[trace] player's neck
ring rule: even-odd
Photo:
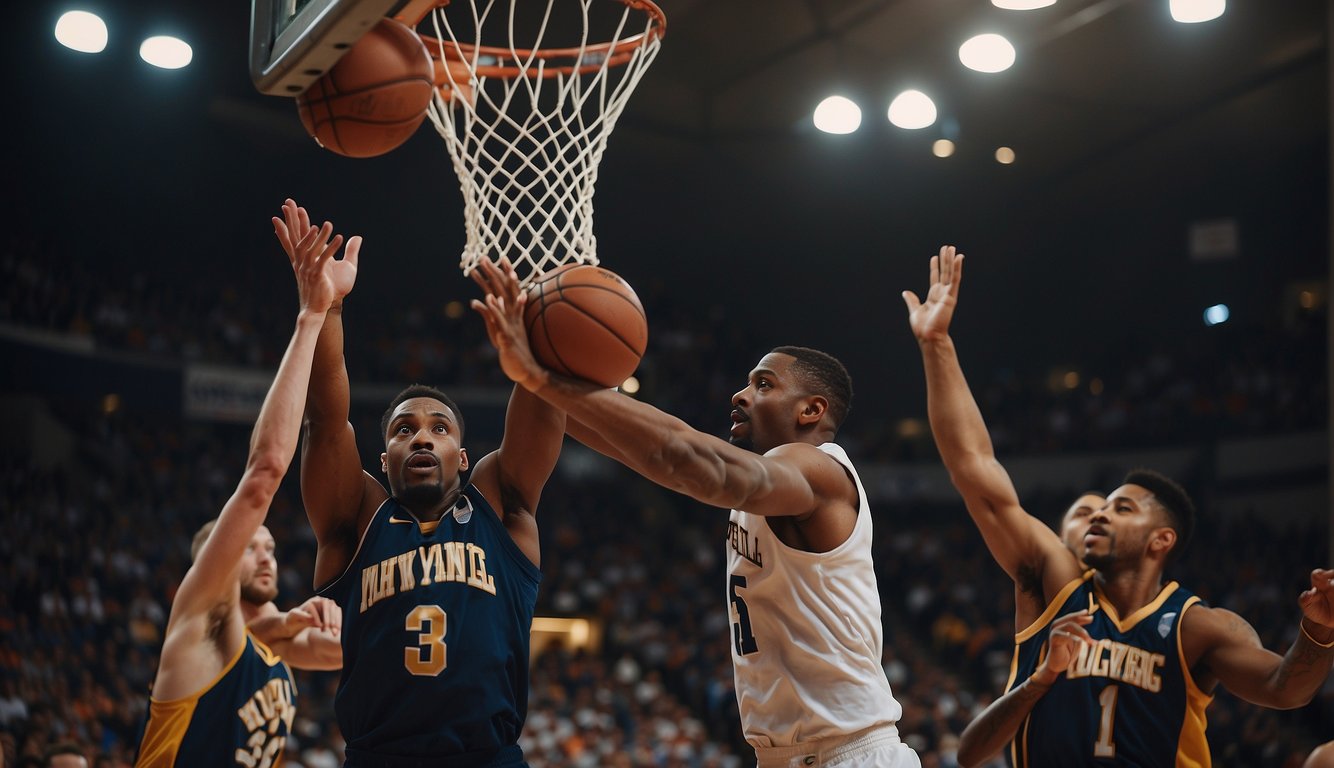
[[[1121,617],[1126,617],[1153,601],[1161,591],[1163,585],[1161,568],[1153,567],[1148,563],[1142,563],[1136,568],[1127,568],[1108,571],[1100,570],[1095,571],[1094,578],[1099,590],[1112,605]]]
[[[256,618],[264,614],[263,608],[267,605],[272,605],[270,602],[263,605],[259,605],[249,602],[243,598],[238,601],[244,622],[247,624]]]
[[[441,501],[423,508],[420,504],[414,504],[401,498],[396,501],[421,523],[432,523],[440,521],[446,513],[454,508],[463,492],[463,485],[461,481],[455,488],[445,493]]]

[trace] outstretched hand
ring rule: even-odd
[[[1094,645],[1094,641],[1084,628],[1092,621],[1092,616],[1086,608],[1061,616],[1053,623],[1048,640],[1048,651],[1042,663],[1033,675],[1037,682],[1046,685],[1054,683],[1067,669],[1076,656],[1080,645]]]
[[[507,258],[503,257],[496,263],[484,258],[471,272],[471,277],[485,293],[484,299],[472,299],[471,305],[484,319],[489,339],[499,354],[499,361],[505,375],[517,384],[535,392],[548,380],[549,372],[533,357],[524,325],[524,310],[528,296],[520,286],[515,270]]]
[[[1311,588],[1299,594],[1299,605],[1305,617],[1309,621],[1334,630],[1334,569],[1314,569],[1311,574]]]
[[[939,340],[946,337],[957,301],[962,276],[964,255],[956,252],[955,246],[941,246],[938,256],[930,257],[930,286],[925,301],[920,301],[915,293],[905,290],[902,295],[909,312],[910,327],[919,342]]]
[[[341,301],[352,289],[355,283],[359,254],[362,238],[356,235],[347,240],[347,247],[341,260],[334,258],[344,242],[343,235],[333,235],[332,223],[326,221],[321,227],[313,226],[306,210],[289,198],[282,205],[284,217],[272,217],[276,235],[288,256],[297,278],[300,307],[317,312],[325,312],[334,304]]]

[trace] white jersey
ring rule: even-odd
[[[731,612],[735,684],[744,736],[753,747],[780,747],[851,734],[879,725],[892,725],[901,717],[901,706],[893,697],[881,663],[883,643],[882,612],[872,557],[872,522],[864,488],[844,450],[833,442],[818,447],[843,465],[855,483],[859,498],[858,519],[849,538],[830,552],[810,553],[785,546],[771,530],[765,517],[733,509],[728,530],[728,596]]]

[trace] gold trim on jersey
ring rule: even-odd
[[[1023,630],[1015,635],[1015,646],[1029,639],[1053,620],[1057,612],[1073,592],[1085,582],[1092,578],[1094,571],[1088,570],[1079,577],[1073,579],[1062,587],[1047,605],[1042,614]]]
[[[1177,633],[1176,642],[1178,659],[1186,686],[1187,697],[1182,727],[1178,740],[1176,768],[1211,768],[1211,759],[1206,736],[1207,720],[1206,709],[1215,697],[1199,688],[1192,674],[1183,648],[1182,631],[1185,612],[1201,600],[1198,596],[1192,596],[1182,605],[1177,620]]]
[[[247,629],[235,654],[217,675],[206,685],[191,695],[173,700],[161,700],[150,696],[150,714],[134,768],[154,768],[174,765],[184,737],[190,725],[199,699],[214,688],[238,663],[247,646],[246,638],[251,637]],[[266,647],[262,648],[272,658],[272,652]]]
[[[1099,604],[1122,634],[1128,633],[1135,626],[1146,617],[1157,611],[1178,587],[1178,583],[1173,581],[1164,586],[1153,600],[1135,611],[1124,620],[1120,619],[1116,609],[1106,597],[1095,581],[1093,585],[1095,595]]]

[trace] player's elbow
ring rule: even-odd
[[[1314,699],[1316,691],[1286,691],[1280,690],[1266,706],[1278,710],[1289,710],[1298,709],[1306,706]]]
[[[238,495],[254,505],[267,507],[269,503],[276,494],[288,468],[288,463],[278,456],[265,452],[260,452],[251,458],[238,489]]]
[[[977,744],[975,739],[970,738],[967,727],[960,737],[956,754],[956,761],[960,768],[974,768],[981,765],[988,756],[982,753],[981,745]]]

